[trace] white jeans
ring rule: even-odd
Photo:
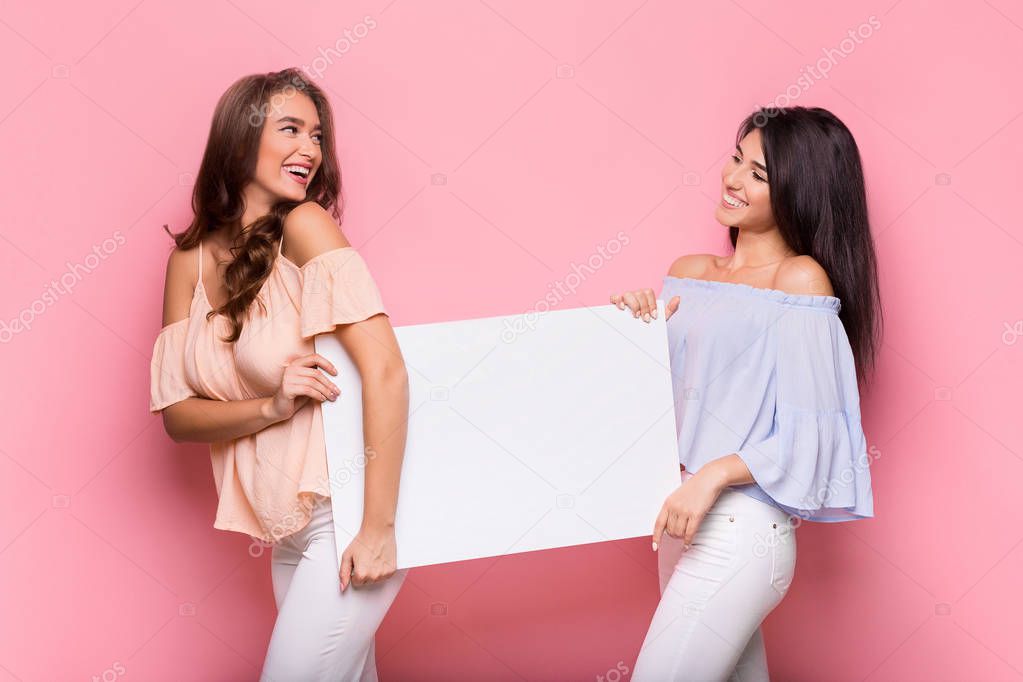
[[[271,568],[273,587],[278,613],[260,678],[261,682],[304,682],[377,681],[374,640],[375,633],[404,581],[408,569],[399,571],[386,581],[358,587],[350,585],[343,594],[340,590],[339,566],[330,499],[322,498],[314,505],[312,518],[306,527],[275,544],[272,550]]]
[[[689,549],[683,552],[682,541],[664,533],[658,553],[661,599],[643,644],[633,674],[633,682],[664,682],[669,680],[693,682],[769,682],[761,622],[783,598],[794,576],[796,553],[795,528],[784,511],[726,487],[701,523]],[[683,480],[692,474],[683,472]]]

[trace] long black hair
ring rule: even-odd
[[[749,115],[739,126],[736,144],[756,128],[760,130],[764,155],[770,179],[770,202],[775,221],[786,244],[799,255],[809,255],[824,268],[842,305],[840,315],[852,348],[858,374],[864,379],[875,370],[883,325],[874,245],[869,225],[864,178],[858,148],[850,131],[838,118],[824,108],[795,107],[761,108]],[[733,249],[737,243],[738,227],[730,227],[729,234]]]

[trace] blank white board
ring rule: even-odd
[[[663,303],[658,301],[658,318],[646,324],[612,305],[551,311],[540,315],[518,315],[395,327],[410,380],[409,423],[395,524],[398,569],[649,535],[664,498],[681,483]],[[315,338],[316,350],[337,366],[341,397],[322,406],[338,558],[362,524],[365,467],[360,380],[357,371],[334,334],[322,334]]]

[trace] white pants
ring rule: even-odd
[[[340,590],[339,565],[334,532],[330,498],[321,498],[314,507],[311,520],[306,527],[273,545],[271,563],[272,581],[278,613],[260,678],[260,682],[320,682],[377,681],[374,635],[404,581],[408,569],[397,572],[387,580],[366,586],[349,586],[343,594]]]
[[[661,599],[643,644],[633,674],[633,681],[742,682],[769,682],[761,622],[783,598],[794,576],[796,553],[795,528],[784,511],[726,487],[701,523],[688,550],[683,551],[682,541],[664,533],[658,553]],[[683,472],[683,480],[692,474]]]

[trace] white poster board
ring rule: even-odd
[[[410,414],[395,526],[398,568],[404,568],[649,535],[664,498],[681,483],[663,302],[658,301],[658,317],[647,324],[612,305],[529,314],[396,327],[410,382]],[[362,520],[365,464],[359,375],[334,334],[323,334],[315,338],[316,351],[336,365],[339,375],[330,379],[342,389],[338,401],[322,403],[338,557],[355,535]]]

